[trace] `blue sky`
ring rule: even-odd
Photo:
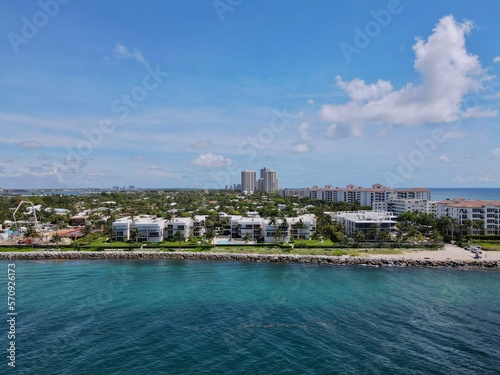
[[[408,0],[335,2],[324,0],[248,0],[120,1],[42,0],[1,3],[0,8],[0,188],[107,187],[113,186],[214,188],[240,182],[240,170],[258,170],[264,166],[277,171],[281,187],[342,186],[351,183],[365,187],[377,182],[392,187],[500,187],[500,47],[497,1],[425,1]]]

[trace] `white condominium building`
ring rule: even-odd
[[[352,235],[357,229],[365,233],[368,231],[373,224],[376,224],[380,231],[387,231],[391,232],[395,229],[396,219],[395,215],[390,212],[384,211],[345,211],[336,213],[335,220],[344,225],[347,235]]]
[[[263,238],[265,242],[271,243],[276,241],[275,233],[278,227],[281,233],[280,242],[288,242],[292,239],[310,239],[316,228],[316,219],[314,215],[308,214],[296,217],[292,217],[283,219],[277,217],[275,225],[270,219],[266,219],[259,217],[251,217],[233,216],[231,219],[231,238],[236,239],[247,237],[256,242],[259,238]]]
[[[167,221],[166,224],[165,234],[165,238],[172,239],[176,232],[180,232],[184,239],[187,240],[192,233],[193,235],[194,221],[192,218],[174,218]]]
[[[370,188],[357,187],[351,184],[344,188],[334,187],[330,185],[326,185],[323,189],[316,186],[309,188],[309,197],[319,199],[335,202],[358,203],[362,206],[372,206],[376,202],[386,202],[391,199],[415,199],[430,200],[431,194],[428,189],[421,188],[399,189],[386,187],[380,184],[375,184]]]
[[[112,223],[114,238],[117,241],[127,241],[135,237],[136,242],[152,242],[156,243],[163,240],[163,232],[165,225],[165,219],[150,217],[152,216],[143,215],[133,219],[130,217],[121,218]],[[135,230],[138,232],[134,234]]]
[[[256,172],[247,170],[241,172],[241,189],[242,193],[249,194],[253,194],[256,190]]]
[[[463,226],[467,226],[469,220],[478,223],[480,227],[467,228],[474,234],[484,234],[491,235],[500,234],[500,200],[467,200],[459,198],[436,202],[436,217],[438,218],[448,216],[458,220],[459,224]]]
[[[385,202],[373,202],[373,210],[383,211],[387,211],[391,212],[395,215],[398,216],[406,212],[417,212],[433,214],[431,215],[435,216],[436,212],[437,202],[423,199],[399,199],[390,199]]]

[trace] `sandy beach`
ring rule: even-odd
[[[457,246],[449,244],[446,244],[443,250],[405,250],[403,254],[390,254],[382,255],[378,254],[368,255],[367,256],[378,258],[399,258],[411,260],[421,260],[425,259],[436,260],[474,260],[475,254],[469,251]],[[483,251],[481,260],[500,260],[500,251]]]

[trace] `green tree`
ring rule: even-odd
[[[62,237],[60,236],[58,232],[56,232],[52,237],[50,241],[50,242],[55,244],[57,247],[62,240]]]
[[[281,226],[275,226],[275,227],[273,235],[274,239],[275,238],[276,244],[277,246],[280,240],[283,235],[282,231],[280,227]]]
[[[130,240],[136,242],[140,234],[140,232],[138,228],[134,226],[130,231]]]
[[[378,239],[379,233],[379,229],[377,225],[378,224],[373,223],[368,230],[367,235],[368,239],[375,241],[379,240]]]
[[[92,241],[92,227],[88,224],[86,224],[82,230],[82,233],[83,237],[87,240],[87,244],[90,245]]]
[[[179,243],[179,248],[181,248],[181,243],[184,239],[182,233],[180,231],[176,231],[173,235],[173,241]]]
[[[352,237],[355,242],[358,248],[360,242],[365,242],[366,238],[365,239],[365,235],[361,230],[357,229],[356,229],[353,234]]]
[[[252,239],[252,237],[249,232],[246,232],[243,238],[243,239],[247,245]]]
[[[23,236],[26,239],[30,241],[27,243],[30,243],[32,247],[34,239],[36,239],[40,238],[40,235],[34,226],[35,225],[29,224],[31,225],[28,225],[25,232]]]

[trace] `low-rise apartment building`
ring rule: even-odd
[[[394,198],[384,202],[373,202],[373,210],[381,211],[385,211],[392,212],[396,217],[406,212],[415,212],[428,213],[434,216],[436,215],[437,202],[424,199],[404,199]]]
[[[449,200],[436,202],[436,218],[448,216],[456,219],[460,225],[467,227],[471,222],[476,224],[467,229],[473,234],[484,234],[491,235],[500,234],[500,200],[468,200],[458,198]]]
[[[335,220],[344,225],[347,235],[352,236],[357,229],[364,233],[368,232],[368,231],[373,224],[377,225],[378,229],[381,231],[386,231],[391,232],[395,230],[396,218],[393,213],[385,211],[345,211],[336,213]]]
[[[186,240],[193,234],[194,222],[193,218],[174,218],[167,221],[164,235],[165,239],[171,240],[174,236],[176,232],[180,232],[183,238]]]

